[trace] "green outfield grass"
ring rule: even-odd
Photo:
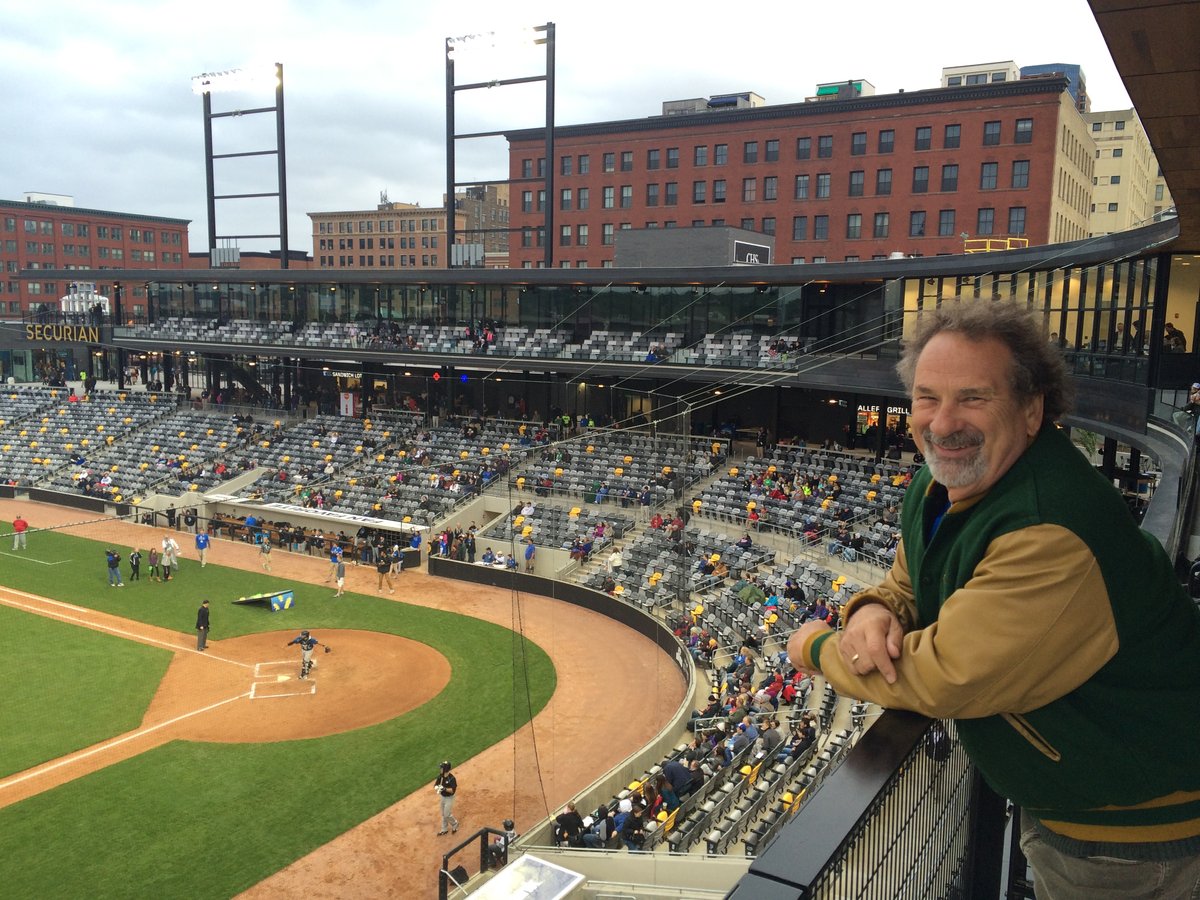
[[[3,701],[0,705],[0,779],[137,727],[172,657],[170,652],[0,605],[0,634],[4,635],[0,655],[0,684],[4,685]]]
[[[191,633],[197,604],[206,595],[213,601],[214,638],[285,628],[356,628],[397,634],[429,644],[447,657],[454,671],[449,685],[432,701],[396,720],[322,739],[242,745],[175,742],[0,811],[0,884],[5,897],[231,897],[417,789],[430,786],[440,759],[465,760],[519,727],[547,702],[555,686],[553,665],[541,649],[504,628],[451,613],[351,593],[334,601],[331,590],[257,572],[245,572],[186,561],[178,581],[164,585],[145,581],[108,589],[102,544],[65,535],[41,533],[30,541],[29,559],[4,558],[2,581],[9,586]],[[235,597],[288,586],[297,589],[298,608],[281,613],[228,604]],[[470,783],[463,783],[459,810],[465,829],[496,824],[469,820]],[[276,554],[275,570],[284,571],[286,555]],[[0,705],[0,724],[8,709]]]

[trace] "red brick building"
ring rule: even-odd
[[[543,128],[509,133],[513,268],[544,265],[544,202],[552,196],[552,265],[566,267],[612,266],[617,230],[727,225],[775,235],[775,263],[866,260],[896,253],[921,256],[964,252],[964,236],[1004,246],[1010,236],[1036,245],[1087,237],[1095,146],[1062,77],[1043,77],[1014,82],[712,111],[555,128],[554,170],[545,173]]]
[[[57,309],[61,297],[72,292],[71,283],[58,280],[18,280],[15,273],[28,269],[67,270],[124,269],[184,269],[188,255],[188,220],[82,208],[71,205],[70,196],[30,194],[25,201],[0,200],[0,312],[0,318],[19,318],[43,303]],[[145,302],[145,285],[125,282],[125,313],[135,316]],[[97,284],[97,290],[106,297],[112,292]]]

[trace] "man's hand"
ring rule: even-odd
[[[838,651],[849,669],[859,675],[865,675],[878,670],[889,684],[895,683],[897,677],[893,661],[901,656],[903,630],[898,618],[892,610],[878,603],[870,603],[855,609],[844,629],[838,645]]]
[[[803,648],[806,642],[812,635],[830,631],[829,625],[825,621],[815,619],[806,623],[789,638],[787,649],[790,661],[797,670],[811,676],[819,673],[819,670],[813,669],[803,665]]]

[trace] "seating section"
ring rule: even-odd
[[[561,329],[533,329],[515,324],[496,327],[493,341],[482,347],[477,333],[467,334],[465,327],[379,320],[298,323],[288,320],[209,319],[171,316],[153,323],[127,327],[131,337],[156,338],[163,333],[178,334],[184,342],[200,343],[386,350],[482,355],[512,359],[534,358],[609,361],[650,364],[658,363],[745,368],[781,368],[801,366],[816,349],[814,338],[799,339],[790,334],[740,329],[690,336],[678,331],[648,332],[596,330],[584,335]]]
[[[87,474],[87,493],[94,496],[115,498],[121,495],[122,478],[136,480],[136,467],[123,472],[118,462],[105,462],[103,469],[88,462],[148,423],[176,409],[174,398],[167,395],[136,393],[97,392],[88,397],[72,399],[67,389],[39,389],[10,390],[0,398],[0,475],[6,483],[18,486],[42,485],[64,477],[69,489],[78,489],[79,478],[71,479],[70,475],[84,469]]]

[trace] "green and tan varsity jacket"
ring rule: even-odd
[[[1120,496],[1056,428],[1045,425],[1024,454],[986,495],[951,505],[926,467],[915,476],[903,508],[902,541],[893,568],[881,584],[859,594],[846,606],[848,619],[864,604],[880,603],[894,610],[906,632],[894,685],[876,673],[861,677],[848,670],[835,648],[839,635],[818,635],[806,641],[803,663],[821,669],[839,693],[937,717],[954,718],[964,747],[992,787],[1033,814],[1060,850],[1077,855],[1111,854],[1140,858],[1167,857],[1200,850],[1200,614],[1179,583],[1162,546],[1137,526]]]

